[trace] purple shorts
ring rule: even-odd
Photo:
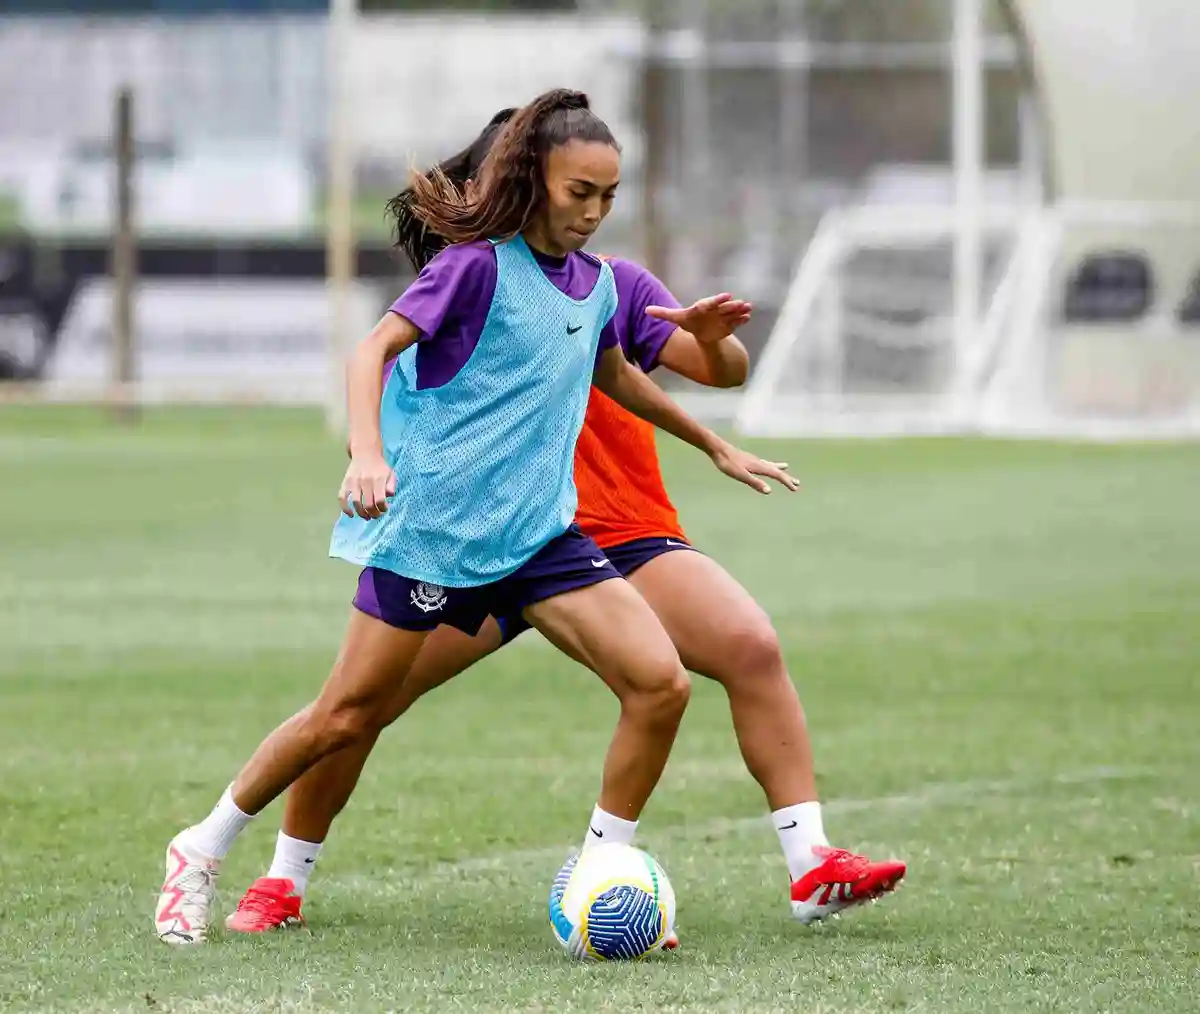
[[[488,616],[520,616],[525,607],[560,594],[621,576],[621,572],[606,557],[594,541],[574,525],[551,541],[512,574],[487,585],[465,588],[453,588],[417,581],[380,568],[369,567],[362,570],[353,604],[358,610],[399,629],[424,632],[446,623],[474,637]]]
[[[632,540],[606,549],[602,551],[611,562],[619,576],[626,578],[649,561],[663,554],[680,550],[697,551],[688,543],[674,538],[653,537]],[[518,609],[517,610],[506,613],[493,613],[501,630],[504,645],[531,627]]]

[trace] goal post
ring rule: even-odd
[[[886,435],[951,432],[969,424],[972,379],[987,359],[986,347],[1015,303],[1013,265],[1022,219],[1017,211],[993,208],[979,212],[982,324],[963,329],[954,290],[958,279],[955,247],[959,224],[952,208],[897,206],[834,210],[823,218],[792,279],[780,313],[735,417],[738,430],[749,435]]]
[[[854,205],[828,212],[790,280],[783,306],[740,405],[735,424],[747,435],[966,433],[1116,440],[1196,437],[1200,426],[1200,141],[1180,128],[1193,107],[1200,67],[1178,40],[1186,29],[1183,7],[1113,2],[1007,0],[1025,68],[1018,163],[992,170],[983,159],[984,71],[980,0],[954,0],[951,52],[953,157],[947,164],[887,166],[902,186],[876,192],[903,195],[897,204],[874,203],[871,194]],[[915,207],[908,195],[927,189],[937,200]],[[1132,25],[1143,43],[1132,53],[1127,44]]]
[[[1195,313],[1200,286],[1200,202],[1091,202],[1071,201],[1046,209],[1038,218],[1033,241],[1023,255],[1022,282],[1015,313],[974,411],[981,431],[1000,435],[1105,440],[1193,439],[1200,436],[1200,322]],[[1090,266],[1114,261],[1134,267],[1134,286],[1101,292],[1100,305],[1087,305]],[[1105,306],[1114,297],[1132,299],[1129,306]]]
[[[745,435],[789,436],[981,433],[987,435],[1106,440],[1188,438],[1200,435],[1200,323],[1190,306],[1200,298],[1200,204],[1091,202],[1043,207],[986,207],[981,214],[981,311],[978,325],[965,333],[956,327],[954,249],[957,224],[951,208],[863,208],[827,214],[798,267],[778,319],[737,411],[736,426]],[[1150,278],[1145,308],[1134,315],[1072,309],[1069,294],[1092,254],[1112,250],[1135,250]]]

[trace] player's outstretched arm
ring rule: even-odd
[[[706,453],[723,473],[763,493],[769,493],[772,489],[761,477],[773,478],[791,492],[798,488],[798,482],[786,472],[786,464],[768,462],[735,447],[686,413],[649,378],[626,360],[620,347],[611,347],[601,356],[592,381],[596,387],[630,412]]]
[[[380,405],[383,396],[383,365],[417,341],[420,333],[414,324],[396,313],[389,312],[356,348],[348,364],[347,383],[350,463],[339,492],[342,512],[351,517],[356,513],[365,520],[377,518],[387,511],[387,497],[395,492],[395,478],[384,454],[380,423]]]
[[[733,335],[737,329],[750,321],[753,310],[752,304],[725,292],[698,301],[687,307],[648,305],[644,311],[646,315],[675,324],[677,328],[668,339],[658,354],[658,364],[693,381],[710,387],[727,388],[740,386],[746,381],[749,370],[749,357],[744,345]]]

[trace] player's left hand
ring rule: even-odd
[[[788,463],[770,462],[725,442],[712,455],[713,462],[726,475],[751,487],[760,493],[767,494],[771,493],[771,487],[762,477],[773,479],[791,493],[799,489],[799,481],[787,473]]]
[[[690,333],[702,344],[714,344],[729,336],[751,319],[753,308],[751,303],[735,298],[728,292],[698,300],[689,307],[675,308],[656,306],[647,306],[645,312],[648,316],[667,321]]]

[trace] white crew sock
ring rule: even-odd
[[[306,891],[308,881],[323,847],[323,843],[315,843],[293,838],[281,831],[278,834],[275,852],[267,877],[291,880],[294,886],[293,890],[296,895],[303,897]]]
[[[631,845],[639,822],[626,820],[608,813],[598,805],[594,809],[583,845],[583,849],[600,844],[620,844]]]
[[[813,853],[814,847],[830,845],[824,832],[820,801],[810,801],[796,804],[773,811],[772,817],[786,861],[791,879],[795,881],[821,862]]]
[[[227,788],[210,814],[201,822],[186,831],[189,844],[205,856],[215,860],[224,859],[236,838],[254,817],[239,810],[232,798],[232,785]]]

